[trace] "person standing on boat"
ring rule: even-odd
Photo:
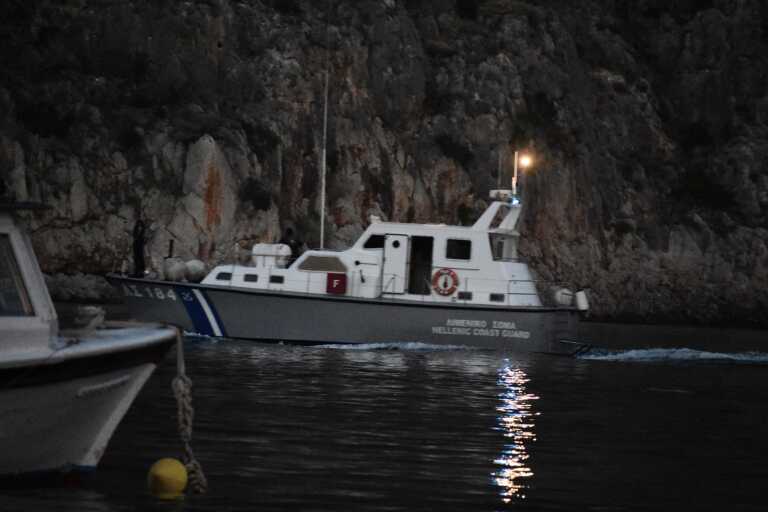
[[[292,227],[288,227],[285,232],[284,236],[280,240],[278,243],[288,245],[291,250],[291,254],[290,261],[291,263],[301,255],[303,243],[295,237]]]
[[[144,252],[145,252],[146,234],[146,226],[143,220],[139,217],[137,219],[133,229],[133,247],[134,277],[144,277],[146,268]]]

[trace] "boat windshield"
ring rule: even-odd
[[[9,235],[5,234],[0,234],[0,316],[29,316],[34,314],[32,306],[26,289],[14,254]]]
[[[489,233],[489,240],[492,256],[494,261],[516,261],[517,259],[515,247],[516,241],[513,236],[499,233]]]
[[[499,227],[501,223],[506,217],[510,211],[510,207],[507,205],[502,205],[498,210],[494,216],[489,227],[490,229],[494,229]]]
[[[323,256],[309,255],[299,264],[298,269],[304,271],[344,272],[347,272],[347,267],[338,257],[332,256]]]

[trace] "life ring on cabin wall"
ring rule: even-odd
[[[432,279],[432,287],[436,293],[442,296],[451,296],[456,290],[458,288],[459,282],[458,276],[455,271],[449,268],[442,268],[435,272]]]

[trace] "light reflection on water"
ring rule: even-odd
[[[501,430],[508,443],[504,446],[501,456],[493,461],[501,468],[492,474],[495,482],[499,487],[502,500],[507,504],[515,498],[525,499],[526,481],[535,476],[528,464],[529,455],[527,445],[536,440],[533,419],[540,414],[533,409],[533,402],[540,397],[527,392],[526,385],[530,380],[522,369],[513,367],[508,362],[499,371],[498,385],[504,390],[499,396],[500,404],[496,407],[499,413],[497,430]]]

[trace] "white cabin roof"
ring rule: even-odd
[[[517,235],[516,226],[522,209],[519,204],[512,204],[502,201],[495,201],[490,205],[479,219],[471,226],[425,223],[424,224],[414,223],[387,222],[377,221],[371,223],[355,245],[356,246],[362,243],[372,234],[410,234],[460,236],[468,236],[478,233],[501,233]],[[502,212],[504,217],[499,219]],[[509,210],[504,213],[505,207]]]

